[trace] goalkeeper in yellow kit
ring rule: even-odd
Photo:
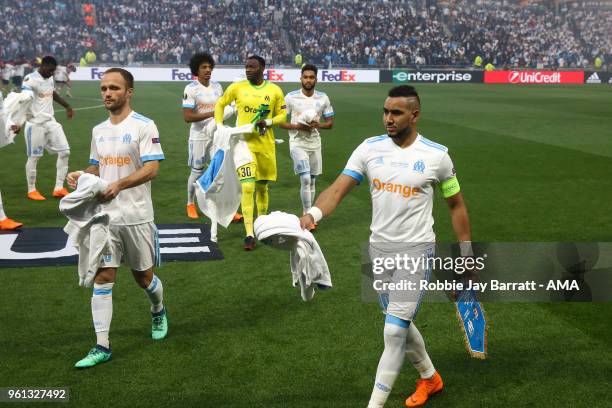
[[[253,226],[255,202],[258,216],[266,214],[268,210],[269,197],[268,192],[268,181],[276,181],[277,175],[274,134],[271,126],[286,122],[286,109],[283,92],[280,87],[264,79],[265,60],[258,56],[254,55],[247,58],[245,69],[247,79],[230,85],[218,100],[215,107],[215,121],[218,126],[223,125],[223,117],[224,107],[235,101],[237,112],[237,126],[253,123],[255,127],[253,133],[243,135],[254,161],[237,168],[238,176],[241,182],[242,190],[241,204],[246,234],[244,245],[245,250],[253,250],[255,245]]]

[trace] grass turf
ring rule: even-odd
[[[287,255],[259,245],[253,253],[242,252],[243,225],[220,231],[220,245],[226,260],[200,263],[167,263],[157,272],[164,284],[171,331],[165,342],[151,342],[147,300],[124,268],[115,287],[111,338],[114,360],[91,370],[77,371],[72,366],[94,343],[89,305],[90,291],[77,287],[75,267],[8,269],[0,271],[0,386],[70,387],[72,406],[86,406],[321,407],[361,407],[367,405],[382,344],[383,319],[377,304],[360,300],[360,245],[369,238],[370,204],[368,190],[362,186],[350,194],[332,216],[316,231],[333,275],[334,290],[316,296],[314,303],[304,304],[291,286]],[[612,214],[604,203],[612,201],[608,178],[612,152],[609,86],[496,86],[492,85],[418,85],[424,107],[419,130],[427,137],[449,147],[470,212],[475,241],[611,241]],[[607,304],[488,303],[490,359],[481,362],[467,357],[451,303],[425,303],[416,322],[425,339],[430,355],[446,383],[444,392],[427,403],[429,407],[519,406],[609,407],[612,360],[612,308]],[[184,83],[138,83],[133,107],[157,122],[166,158],[153,187],[157,223],[194,222],[185,218],[186,150],[188,127],[181,119],[180,100]],[[336,112],[334,130],[324,133],[324,175],[318,180],[318,192],[331,183],[361,139],[383,133],[381,109],[389,85],[318,85],[329,95]],[[57,201],[34,202],[25,200],[24,147],[22,135],[16,144],[0,151],[3,166],[2,191],[7,214],[31,226],[62,226],[66,220],[57,212]],[[100,105],[96,83],[75,83],[73,106],[81,109],[70,122],[62,111],[57,113],[72,146],[70,170],[86,167],[92,127],[107,117]],[[285,144],[278,146],[279,180],[270,187],[271,210],[300,211],[299,188]],[[414,387],[415,372],[407,362],[387,405],[400,407]],[[49,197],[55,173],[55,157],[46,155],[39,163],[38,189]],[[439,196],[434,211],[438,240],[453,241],[448,212]],[[286,92],[297,86],[291,84],[282,86]],[[286,139],[286,132],[278,130],[276,135]]]

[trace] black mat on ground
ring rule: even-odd
[[[77,252],[61,228],[25,228],[20,231],[0,232],[0,267],[28,267],[39,266],[76,265],[78,261]],[[162,262],[175,261],[203,261],[224,259],[216,243],[210,241],[210,226],[206,224],[158,224],[160,247]]]

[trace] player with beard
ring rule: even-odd
[[[129,71],[119,68],[112,68],[105,71],[101,79],[100,88],[104,104],[110,118],[93,128],[89,165],[84,171],[71,172],[67,177],[68,184],[75,189],[79,177],[85,172],[96,175],[109,183],[107,190],[101,194],[102,210],[110,215],[111,246],[102,258],[101,265],[95,277],[91,307],[97,343],[85,357],[76,363],[76,368],[88,368],[111,359],[109,333],[113,310],[112,291],[118,268],[122,262],[131,269],[134,279],[144,291],[150,302],[152,319],[152,339],[157,340],[165,338],[168,331],[168,322],[163,300],[163,284],[153,271],[153,267],[160,265],[159,239],[155,224],[151,194],[151,180],[157,176],[160,162],[164,157],[157,128],[152,120],[133,111],[131,107],[131,100],[134,90],[134,79]]]
[[[447,148],[426,138],[417,132],[417,123],[421,115],[420,99],[414,87],[403,85],[391,89],[384,103],[383,116],[386,134],[369,138],[355,149],[343,171],[329,188],[322,192],[315,204],[301,219],[301,228],[309,228],[323,217],[330,215],[345,196],[367,176],[372,200],[372,216],[369,252],[372,259],[392,260],[399,251],[413,258],[430,258],[434,256],[435,244],[432,210],[435,184],[439,186],[449,208],[454,232],[460,243],[462,256],[473,255],[471,248],[471,231],[467,211]],[[405,402],[408,407],[424,405],[430,396],[442,390],[443,383],[426,350],[424,340],[414,323],[423,291],[394,291],[382,290],[378,293],[385,316],[384,336],[384,350],[380,359],[368,408],[383,408],[407,356],[419,374],[416,390]],[[385,266],[385,272],[392,282],[409,281],[415,284],[430,277],[431,263],[419,262],[417,268],[408,271],[400,266]]]
[[[293,161],[295,174],[300,177],[300,195],[304,214],[310,209],[315,197],[315,183],[316,177],[322,174],[322,150],[320,129],[332,129],[334,112],[328,97],[324,92],[316,91],[315,87],[317,82],[317,69],[315,65],[307,64],[301,68],[301,89],[290,92],[285,96],[287,108],[287,113],[291,115],[291,122],[281,123],[280,127],[289,130],[289,143],[290,155]],[[309,116],[305,119],[302,115]]]

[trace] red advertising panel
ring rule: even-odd
[[[484,82],[487,83],[534,84],[580,84],[584,83],[584,71],[531,71],[527,70],[525,71],[485,71]]]

